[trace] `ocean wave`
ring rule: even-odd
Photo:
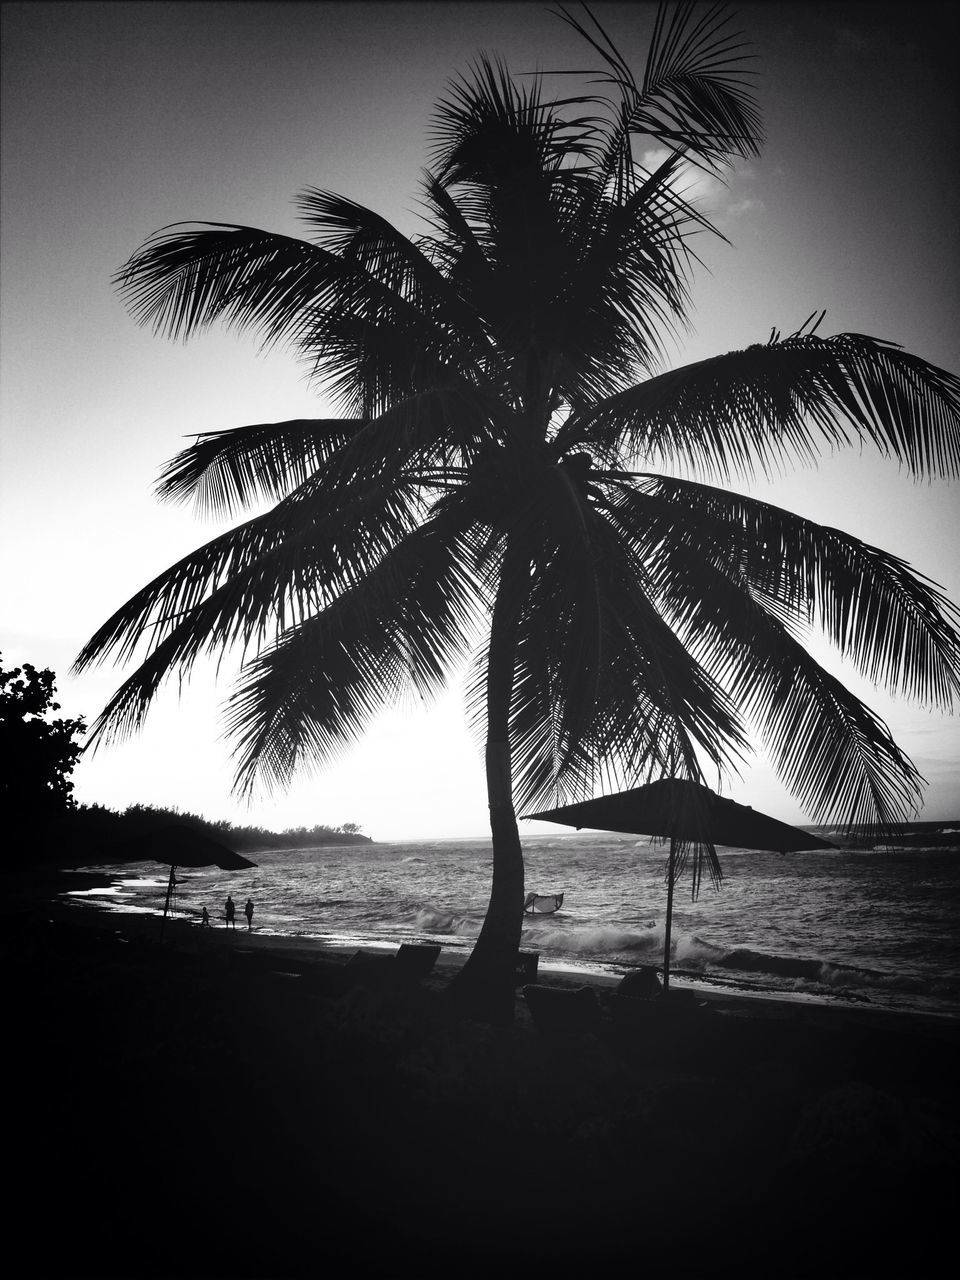
[[[444,909],[430,906],[419,906],[414,915],[416,927],[423,932],[453,934],[463,931],[464,918]]]
[[[948,980],[930,981],[916,974],[898,973],[832,962],[817,958],[813,959],[764,953],[746,948],[739,948],[721,955],[712,962],[715,968],[771,976],[788,980],[785,985],[796,991],[811,987],[825,988],[851,999],[864,999],[863,991],[896,993],[904,995],[935,996],[948,999],[957,997],[956,985]]]
[[[674,941],[672,951],[677,960],[684,964],[691,964],[698,967],[716,963],[725,954],[723,948],[710,943],[696,935],[688,934],[680,934]]]
[[[819,979],[823,964],[821,960],[810,960],[794,957],[766,954],[745,948],[737,948],[718,957],[713,961],[717,967],[752,972],[759,972],[788,977],[797,977],[815,981]]]
[[[625,930],[611,926],[588,927],[564,924],[551,917],[549,923],[539,923],[524,930],[524,946],[535,945],[543,949],[559,951],[580,955],[609,955],[624,952],[652,950],[663,945],[663,932],[655,928],[638,932]]]

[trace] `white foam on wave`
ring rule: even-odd
[[[562,928],[558,926],[542,925],[528,934],[528,941],[535,941],[540,947],[578,953],[601,954],[640,950],[662,944],[663,932],[655,928],[641,931],[624,930],[608,926]]]
[[[446,910],[429,906],[421,906],[416,913],[415,919],[417,928],[425,932],[446,933],[454,934],[462,931],[463,925],[463,919]]]
[[[900,975],[835,965],[828,962],[822,962],[820,972],[820,980],[827,987],[863,987],[869,989],[885,989],[901,992],[922,994],[928,986],[920,977],[912,975]]]
[[[694,934],[687,934],[681,933],[675,940],[672,948],[674,955],[685,963],[697,965],[708,964],[724,955],[724,949],[711,944]]]
[[[124,892],[119,885],[110,885],[78,890],[69,890],[64,896],[71,899],[96,899],[101,897],[105,899],[116,899]]]

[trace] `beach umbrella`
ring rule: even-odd
[[[154,860],[171,866],[161,926],[161,939],[176,881],[174,872],[178,866],[198,868],[212,866],[231,871],[253,868],[256,864],[219,841],[185,824],[170,823],[104,849],[104,854],[110,861],[125,862]]]
[[[683,846],[694,844],[785,852],[836,847],[827,841],[739,803],[721,797],[705,785],[692,780],[667,778],[616,794],[521,816],[525,819],[547,821],[584,828],[650,836],[670,841],[667,881],[668,886],[664,952],[664,990],[669,990],[669,962],[674,888],[678,872],[678,858]]]

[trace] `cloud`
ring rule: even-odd
[[[751,183],[757,173],[750,164],[737,165],[725,179],[710,173],[687,160],[680,165],[674,184],[675,190],[685,200],[698,206],[710,217],[726,216],[737,217],[764,211],[764,204],[760,199],[740,192],[743,185]],[[647,150],[640,156],[640,165],[648,172],[654,172],[671,154],[665,146]]]
[[[723,211],[727,216],[738,217],[753,211],[762,212],[765,207],[762,201],[758,199],[748,197],[736,202],[732,203],[726,206]]]
[[[725,189],[725,182],[688,161],[683,161],[678,168],[673,184],[674,190],[688,202],[700,202],[718,198]],[[641,166],[648,172],[654,172],[671,154],[667,148],[659,147],[644,152],[640,159]]]

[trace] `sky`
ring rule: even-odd
[[[224,220],[300,235],[291,199],[307,185],[334,190],[381,212],[410,234],[417,230],[417,184],[428,153],[431,110],[451,78],[483,50],[500,53],[514,72],[593,66],[583,41],[541,3],[72,3],[3,3],[0,204],[0,646],[4,668],[28,662],[55,670],[62,714],[93,719],[129,670],[106,665],[72,678],[70,664],[97,627],[147,580],[219,530],[189,509],[156,502],[153,491],[161,466],[196,432],[330,413],[288,352],[259,353],[255,338],[220,330],[179,345],[136,327],[110,282],[114,272],[152,232],[173,221]],[[762,154],[704,193],[705,207],[731,242],[702,244],[691,331],[670,356],[675,366],[794,331],[811,313],[826,309],[821,335],[851,331],[891,340],[940,367],[960,372],[957,239],[958,117],[952,58],[957,34],[946,5],[784,4],[735,5],[740,27],[753,42],[767,139]],[[117,808],[143,802],[270,828],[356,823],[377,841],[476,836],[488,831],[482,756],[466,728],[458,679],[439,703],[388,708],[347,755],[276,794],[242,803],[231,794],[232,766],[218,719],[236,661],[202,667],[182,690],[171,680],[139,736],[84,756],[74,774],[76,799]],[[899,555],[960,601],[960,487],[956,481],[916,482],[876,454],[847,451],[748,491]],[[960,731],[957,716],[889,699],[818,646],[815,652],[882,716],[928,782],[921,818],[935,820],[960,816]],[[759,757],[723,793],[790,822],[811,821]],[[655,9],[649,4],[597,3],[594,12],[639,74]],[[522,822],[524,835],[557,829]]]

